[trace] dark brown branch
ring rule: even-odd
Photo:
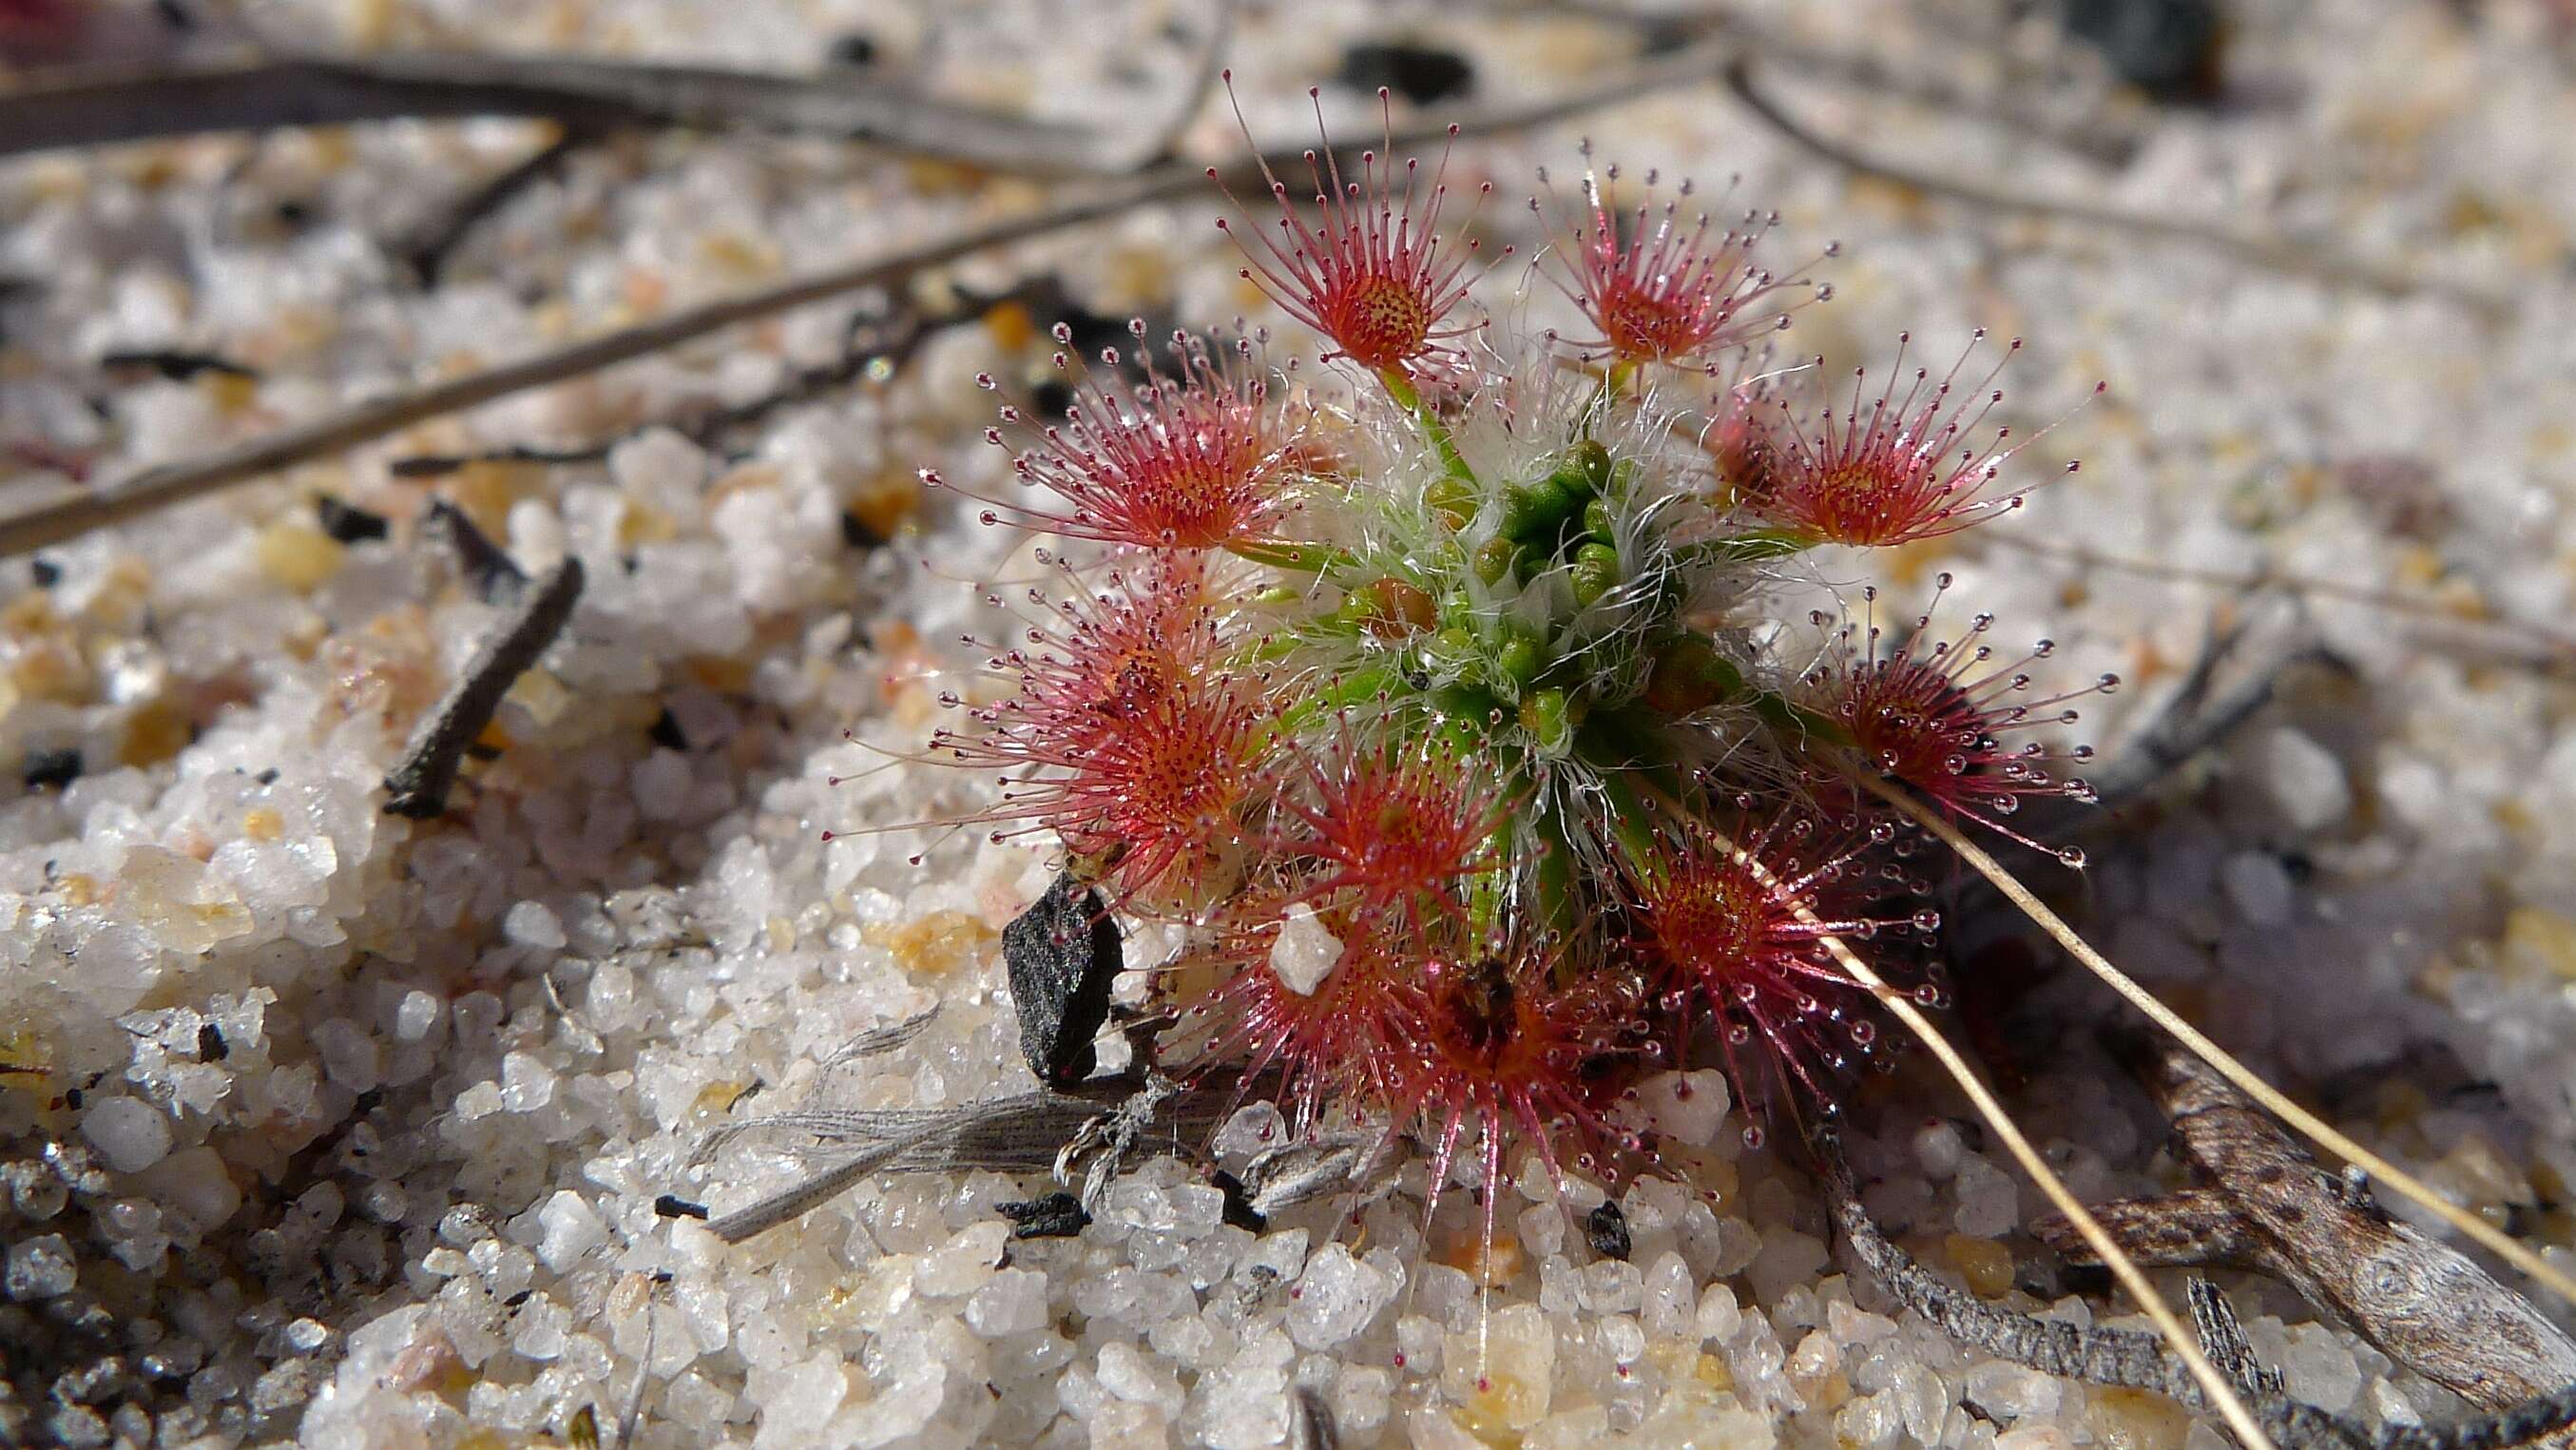
[[[1092,222],[1141,206],[1203,194],[1206,169],[1176,162],[1124,179],[1092,184],[1079,200],[988,223],[938,240],[881,253],[497,367],[373,400],[193,458],[143,469],[101,488],[23,510],[0,521],[0,558],[25,553],[385,436],[406,427],[663,350],[732,326],[867,287],[886,286],[974,253]],[[1715,76],[1731,49],[1710,44],[1677,52],[1557,98],[1473,114],[1460,123],[1462,133],[1521,129]],[[1414,147],[1443,137],[1445,126],[1400,131],[1394,144]],[[1289,146],[1265,157],[1277,166],[1297,165],[1306,148]],[[1259,175],[1247,160],[1229,174],[1252,185]]]
[[[1788,140],[1833,165],[1987,211],[1999,210],[2078,223],[2144,238],[2179,242],[2212,251],[2261,269],[2396,296],[2423,292],[2457,301],[2491,317],[2502,317],[2508,305],[2503,299],[2401,267],[2351,257],[2267,235],[2233,230],[2216,224],[2076,200],[2030,195],[1979,179],[1944,175],[1876,157],[1806,126],[1754,85],[1749,62],[1740,59],[1726,71],[1727,88],[1746,108]]]
[[[844,74],[812,77],[562,56],[419,53],[337,58],[280,58],[142,73],[82,74],[39,82],[0,96],[0,154],[197,134],[412,118],[521,117],[549,119],[584,130],[670,126],[786,132],[866,142],[1003,169],[1059,174],[1103,170],[1110,142],[1082,127],[1002,115]]]
[[[384,243],[387,253],[404,261],[424,285],[436,284],[449,257],[472,230],[536,183],[558,173],[573,153],[595,142],[601,133],[586,127],[566,125],[550,140],[519,161],[420,218]]]
[[[509,687],[551,645],[569,618],[585,581],[579,559],[570,557],[519,592],[505,621],[486,638],[455,683],[417,726],[400,764],[386,777],[386,813],[429,819],[443,813],[467,748],[487,726]]]
[[[2467,1257],[2418,1233],[2321,1169],[2308,1153],[2205,1064],[2176,1048],[2131,1041],[2123,1051],[2173,1123],[2175,1135],[2209,1186],[2170,1198],[2127,1200],[2095,1209],[2122,1247],[2151,1262],[2173,1265],[2222,1264],[2258,1271],[2289,1284],[2313,1305],[2336,1315],[2383,1352],[2483,1409],[2503,1409],[2576,1382],[2576,1344],[2520,1296],[2495,1281]],[[2093,1262],[2069,1223],[2053,1215],[2032,1230],[2071,1262]],[[2225,1230],[2209,1228],[2214,1213],[2234,1220]]]

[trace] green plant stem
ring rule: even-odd
[[[1441,457],[1445,472],[1473,483],[1476,477],[1457,449],[1453,435],[1445,423],[1400,370],[1388,367],[1377,375],[1392,399],[1414,416],[1427,438]]]
[[[1356,558],[1345,551],[1327,546],[1284,543],[1252,540],[1237,540],[1224,545],[1226,552],[1248,561],[1291,571],[1316,573],[1326,572],[1356,564]]]

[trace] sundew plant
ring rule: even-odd
[[[1576,193],[1530,200],[1551,240],[1528,262],[1484,257],[1465,234],[1490,196],[1451,197],[1445,165],[1322,148],[1228,221],[1251,281],[1322,343],[1320,368],[1275,365],[1260,330],[1181,332],[1080,359],[1058,331],[1072,401],[1059,419],[1006,409],[987,439],[1010,454],[1012,481],[980,499],[984,522],[1047,535],[1016,638],[989,643],[988,678],[945,699],[962,718],[933,738],[937,755],[1001,777],[981,825],[1056,842],[1070,876],[1121,914],[1182,924],[1183,951],[1156,973],[1160,1062],[1274,1095],[1295,1131],[1370,1124],[1428,1145],[1434,1200],[1464,1156],[1490,1187],[1517,1142],[1556,1172],[1613,1176],[1656,1157],[1652,1123],[1621,1109],[1650,1072],[1719,1066],[1760,1132],[1827,1122],[1894,1019],[1929,1048],[2162,1330],[2245,1444],[2267,1442],[2143,1277],[2059,1183],[1920,1008],[1940,1002],[1929,877],[1964,861],[2166,1029],[2295,1126],[2411,1197],[2421,1185],[2300,1110],[2115,971],[1973,842],[1978,834],[2022,840],[2015,809],[2036,796],[2086,798],[2082,747],[2053,743],[2076,698],[2118,683],[2048,679],[2049,643],[2004,647],[1992,618],[1934,605],[1828,586],[1815,551],[1905,545],[1989,523],[2065,472],[2019,457],[2031,440],[1997,423],[1998,377],[2020,346],[1973,334],[1928,363],[1899,335],[1885,367],[1837,375],[1794,349],[1794,314],[1828,295],[1812,266],[1772,268],[1763,215],[1713,219],[1694,198],[1585,163]],[[1518,334],[1479,310],[1473,293],[1504,266],[1571,299],[1580,330]],[[2443,1216],[2556,1285],[2529,1251],[2455,1210]]]
[[[1273,220],[1219,222],[1245,246],[1247,276],[1327,345],[1321,372],[1271,367],[1262,334],[1181,333],[1058,363],[1075,386],[1060,420],[1003,412],[988,440],[1010,452],[1016,487],[984,502],[983,520],[1055,536],[1024,632],[987,661],[1001,682],[934,739],[939,755],[1000,774],[992,825],[1047,834],[1119,911],[1189,923],[1191,950],[1159,979],[1186,1060],[1239,1067],[1308,1129],[1333,1110],[1422,1129],[1440,1170],[1471,1140],[1490,1180],[1508,1138],[1597,1172],[1652,1145],[1612,1111],[1643,1071],[1713,1062],[1772,1117],[1832,1112],[1842,1085],[1878,1044],[1870,991],[1827,951],[1827,939],[1868,944],[1881,976],[1937,1000],[1920,940],[1938,924],[1914,865],[1913,828],[1867,784],[1890,777],[1952,815],[2002,831],[2032,794],[2086,795],[2032,733],[2076,718],[2025,656],[1996,650],[1982,615],[1947,637],[1924,615],[1905,630],[1824,613],[1805,556],[1819,545],[1902,545],[2008,513],[2043,478],[2013,476],[2021,439],[1986,423],[2011,346],[1972,339],[1957,360],[1834,379],[1779,344],[1794,312],[1828,290],[1759,256],[1767,218],[1717,223],[1681,193],[1620,208],[1588,158],[1574,203],[1531,201],[1558,234],[1534,266],[1582,311],[1584,335],[1511,336],[1473,311],[1472,287],[1494,269],[1450,231],[1445,170],[1365,151],[1352,171],[1319,150],[1303,192],[1272,176]]]

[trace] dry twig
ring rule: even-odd
[[[491,720],[508,688],[552,644],[569,618],[585,582],[581,561],[570,556],[535,581],[529,581],[458,514],[448,520],[469,574],[483,574],[479,587],[488,595],[500,593],[510,612],[484,641],[449,690],[419,722],[399,764],[386,776],[386,813],[424,819],[442,815],[467,749]]]
[[[1990,1305],[1940,1279],[1884,1234],[1869,1215],[1840,1144],[1829,1128],[1810,1134],[1830,1212],[1846,1247],[1862,1268],[1892,1296],[1962,1344],[2033,1369],[2094,1384],[2149,1390],[2205,1414],[2209,1408],[2195,1379],[2157,1337],[2126,1330],[2078,1327]],[[2448,1426],[2387,1425],[2375,1432],[2276,1393],[2266,1375],[2247,1372],[2251,1357],[2233,1351],[2222,1336],[2210,1336],[2210,1358],[2226,1364],[2253,1416],[2284,1450],[2492,1450],[2531,1443],[2576,1425],[2576,1384],[2538,1395],[2498,1414],[2476,1417]],[[2202,1291],[2194,1291],[2195,1317],[2207,1328]]]
[[[1081,197],[1029,213],[997,219],[930,242],[897,248],[497,367],[375,399],[192,458],[143,469],[109,485],[32,506],[0,521],[0,558],[21,554],[386,436],[402,428],[663,350],[723,329],[856,290],[893,284],[972,254],[1114,216],[1136,207],[1199,195],[1208,186],[1204,167],[1172,162],[1121,180],[1092,184]],[[1667,55],[1557,98],[1484,111],[1460,121],[1461,133],[1524,129],[1663,89],[1711,79],[1733,50],[1711,42]],[[1394,144],[1415,147],[1445,135],[1446,126],[1399,131]],[[1296,164],[1307,148],[1294,145],[1262,157],[1276,167]],[[1249,158],[1228,170],[1243,185],[1257,185],[1259,172]]]
[[[1946,175],[1875,157],[1800,122],[1754,84],[1749,59],[1739,58],[1726,70],[1726,87],[1747,109],[1793,143],[1836,166],[1986,211],[2006,211],[2079,223],[2149,239],[2180,242],[2219,253],[2260,269],[2397,296],[2420,293],[2445,297],[2496,317],[2509,305],[2502,299],[2443,279],[2427,277],[2407,268],[2358,258],[2264,234],[2236,230],[2212,223],[2084,201],[2027,194],[1983,179]]]
[[[590,131],[659,126],[787,132],[866,142],[1006,170],[1061,174],[1114,169],[1122,143],[1078,126],[1011,116],[844,74],[811,77],[567,56],[417,53],[370,56],[272,58],[139,73],[81,74],[39,81],[0,95],[0,155],[184,135],[411,118],[531,117]]]
[[[2206,1182],[2170,1195],[2091,1206],[2124,1249],[2144,1263],[2162,1266],[2223,1266],[2252,1270],[2288,1283],[2313,1305],[2333,1313],[2383,1352],[2483,1409],[2499,1410],[2576,1382],[2576,1344],[2518,1294],[2497,1283],[2470,1259],[2393,1218],[2372,1202],[2362,1178],[2338,1180],[2204,1063],[2177,1049],[2124,1037],[2121,1051],[2172,1121],[2176,1138]],[[2032,1231],[2073,1262],[2090,1262],[2090,1255],[2061,1219],[2036,1222]]]

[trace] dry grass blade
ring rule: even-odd
[[[1868,770],[1855,772],[1865,785],[1931,834],[1981,874],[2019,910],[2163,1030],[2226,1077],[2228,1081],[2301,1134],[2423,1206],[2572,1303],[2576,1303],[2576,1281],[2473,1213],[2457,1206],[2289,1099],[2103,957],[2004,867],[1940,815]]]
[[[1080,199],[993,221],[930,242],[894,249],[497,367],[376,399],[190,459],[144,469],[102,488],[48,501],[0,521],[0,558],[25,553],[394,433],[403,428],[663,350],[735,325],[867,287],[887,286],[974,253],[1111,217],[1134,207],[1191,196],[1207,185],[1205,167],[1173,162],[1125,179],[1096,183]],[[1713,79],[1733,49],[1710,43],[1675,52],[1561,97],[1475,113],[1458,123],[1462,134],[1521,129],[1636,98],[1653,90]],[[1446,126],[1399,131],[1393,144],[1414,147],[1446,135]],[[1293,146],[1261,159],[1283,166],[1299,160],[1305,148]],[[1249,159],[1233,168],[1249,186],[1260,174]]]

